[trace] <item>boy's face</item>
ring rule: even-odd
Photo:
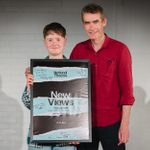
[[[103,18],[102,17],[100,13],[94,13],[96,14],[88,13],[84,13],[83,16],[83,26],[87,34],[91,40],[95,40],[100,38],[103,33],[104,35],[104,27],[105,27],[107,22],[106,18],[101,19]]]
[[[62,54],[63,56],[63,52],[66,42],[66,38],[65,38],[58,34],[54,32],[49,32],[51,33],[47,35],[44,40],[46,48],[48,49],[48,52],[50,56],[58,56],[56,55],[60,56]]]

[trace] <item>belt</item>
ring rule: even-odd
[[[70,146],[70,144],[66,143],[37,143],[38,146],[55,146],[59,147],[66,146]]]

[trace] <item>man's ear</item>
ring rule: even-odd
[[[106,16],[103,20],[103,26],[104,28],[107,24],[107,20]]]
[[[66,36],[65,38],[65,44],[66,44],[68,39],[67,38]]]

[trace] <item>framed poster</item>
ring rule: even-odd
[[[76,141],[83,142],[91,142],[91,93],[90,70],[89,60],[68,60],[62,59],[58,60],[42,59],[31,59],[31,72],[34,78],[33,86],[31,88],[31,142],[48,143],[52,143]]]

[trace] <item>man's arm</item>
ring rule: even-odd
[[[133,106],[129,105],[123,105],[122,108],[122,116],[119,132],[118,133],[119,141],[118,145],[122,144],[123,143],[127,143],[129,138],[129,125],[130,117],[131,107]]]
[[[133,94],[133,86],[132,69],[132,60],[130,52],[127,46],[124,46],[120,59],[119,72],[119,82],[121,89],[121,94],[122,92],[120,104],[122,109],[122,115],[120,127],[118,134],[119,140],[119,145],[123,143],[127,143],[129,139],[129,124],[130,118],[131,108],[134,103],[135,100]]]

